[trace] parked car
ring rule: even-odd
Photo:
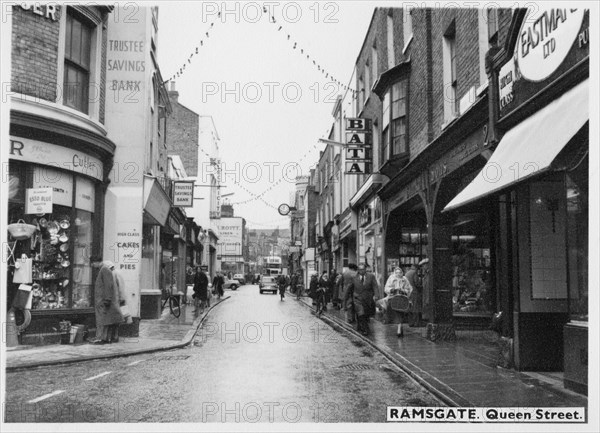
[[[245,283],[245,279],[243,274],[236,274],[233,276],[233,280],[237,280],[240,284],[240,285],[244,285]]]
[[[275,278],[270,276],[262,276],[259,285],[259,290],[260,294],[262,294],[266,291],[270,291],[274,294],[277,294],[278,290],[278,287],[277,282]]]
[[[239,281],[238,281],[235,279],[229,279],[226,277],[224,277],[224,281],[225,281],[223,285],[223,289],[237,290],[237,289],[240,285]]]

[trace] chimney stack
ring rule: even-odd
[[[168,92],[170,101],[178,102],[178,98],[179,94],[177,90],[176,89],[175,81],[171,81],[170,84],[170,89]]]

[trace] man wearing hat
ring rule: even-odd
[[[413,265],[410,270],[406,273],[406,277],[413,289],[409,297],[411,304],[411,312],[409,318],[409,327],[417,327],[421,326],[421,320],[423,309],[423,292],[424,288],[422,279],[419,276],[419,267],[422,274],[426,268],[428,268],[428,258],[421,260],[417,266]]]

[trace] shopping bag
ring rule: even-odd
[[[32,272],[33,260],[23,255],[22,258],[15,260],[15,270],[13,276],[13,283],[23,283],[27,284],[32,283]]]
[[[120,310],[125,322],[125,323],[130,324],[133,322],[130,311],[128,305],[125,304],[125,305],[120,306]]]

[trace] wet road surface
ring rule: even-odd
[[[291,296],[280,302],[279,295],[259,294],[257,286],[248,285],[227,293],[231,298],[213,310],[197,334],[192,346],[179,350],[8,373],[6,379],[6,404],[3,415],[7,422],[168,422],[269,423],[386,422],[386,406],[439,406],[440,402],[420,385],[356,337],[340,334],[320,320]]]

